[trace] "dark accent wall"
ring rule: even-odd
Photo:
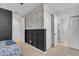
[[[8,38],[12,39],[12,11],[7,10],[0,8],[0,40],[7,40]]]

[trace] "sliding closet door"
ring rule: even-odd
[[[70,17],[69,19],[67,31],[68,31],[67,34],[68,32],[67,38],[68,36],[68,45],[73,48],[79,49],[79,16],[75,17]]]

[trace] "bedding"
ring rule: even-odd
[[[9,43],[11,44],[7,44],[6,45],[7,41],[0,41],[0,56],[21,56],[22,54],[21,53],[21,49],[18,45],[13,42]],[[10,42],[9,40],[8,42]],[[13,43],[14,43],[14,44],[13,45]]]
[[[11,40],[6,40],[6,45],[10,45],[15,44],[17,43]]]

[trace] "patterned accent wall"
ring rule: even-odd
[[[44,11],[43,4],[41,4],[35,8],[30,12],[26,15],[26,29],[44,29]]]

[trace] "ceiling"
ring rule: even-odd
[[[12,11],[16,14],[21,15],[25,15],[26,14],[34,8],[40,4],[38,3],[26,3],[22,5],[19,3],[0,3],[0,8],[2,8],[7,9]]]
[[[78,8],[79,4],[79,3],[46,3],[46,4],[48,7],[49,8],[55,13],[57,14],[55,15],[58,15],[66,13],[71,13],[69,12],[74,13],[79,13],[79,6]],[[0,3],[0,7],[6,9],[13,11],[14,13],[20,15],[24,15],[31,11],[31,10],[40,4],[41,3],[24,3],[24,5],[20,5],[19,3]]]
[[[55,14],[56,12],[56,15],[66,14],[70,14],[79,13],[79,3],[47,3],[47,5]]]

